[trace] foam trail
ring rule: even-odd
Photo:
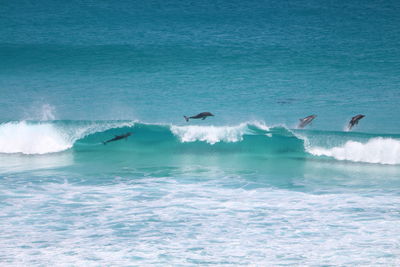
[[[330,148],[310,147],[306,150],[310,153],[317,156],[327,156],[332,157],[339,160],[347,160],[357,162],[373,163],[388,164],[400,164],[400,140],[389,138],[384,138],[379,137],[370,139],[367,143],[363,143],[354,141],[348,141],[342,146]]]

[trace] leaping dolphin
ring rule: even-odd
[[[353,117],[352,118],[348,125],[348,130],[351,130],[353,126],[358,124],[359,120],[360,120],[366,116],[361,114],[360,114],[358,115],[357,115]]]
[[[306,117],[298,120],[300,120],[299,126],[298,124],[298,128],[303,128],[312,122],[317,116],[318,115],[311,115]]]
[[[123,139],[125,139],[132,135],[131,131],[130,133],[129,131],[128,133],[120,135],[117,135],[113,138],[109,140],[103,142],[104,145],[110,142],[117,141]]]
[[[190,120],[188,119],[201,119],[203,120],[210,116],[215,116],[212,113],[208,112],[203,112],[201,113],[200,113],[194,116],[189,117],[185,116],[184,117],[187,122]]]

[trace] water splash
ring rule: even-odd
[[[42,121],[55,120],[56,118],[56,108],[53,106],[49,104],[43,104],[41,108],[41,116],[40,116]]]

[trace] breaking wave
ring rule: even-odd
[[[65,121],[66,122],[56,121],[35,122],[25,121],[21,121],[17,122],[9,122],[0,124],[0,153],[11,153],[34,154],[43,154],[59,152],[72,148],[76,141],[88,135],[108,129],[125,126],[133,124],[121,123],[115,123],[83,122],[77,123]]]
[[[219,142],[236,142],[243,141],[243,136],[255,134],[257,129],[261,131],[269,131],[269,128],[265,124],[257,122],[251,123],[243,123],[237,126],[200,126],[196,125],[184,126],[171,126],[171,132],[179,138],[181,142],[188,142],[201,141],[206,142],[212,145]]]
[[[48,123],[32,125],[25,122],[13,123],[7,123],[0,126],[0,152],[5,153],[41,154],[62,151],[71,148],[73,144],[73,138],[55,128],[54,125]]]
[[[157,153],[175,153],[184,151],[192,153],[205,152],[215,153],[222,152],[263,154],[267,155],[278,156],[286,155],[303,158],[322,157],[327,157],[338,160],[382,164],[400,164],[400,136],[396,135],[392,136],[341,132],[329,132],[298,130],[291,130],[281,126],[268,127],[264,122],[249,122],[231,126],[215,126],[151,124],[131,121],[14,121],[0,124],[0,153],[43,154],[59,152],[71,149],[79,153],[82,149],[97,150],[111,149],[114,154],[119,150],[146,151]],[[105,147],[101,142],[127,132],[135,133],[125,142],[117,142],[111,143]]]
[[[400,140],[396,140],[391,138],[376,137],[369,140],[365,143],[354,141],[348,141],[342,146],[334,147],[329,149],[325,148],[317,147],[311,148],[307,150],[310,153],[317,156],[325,156],[332,157],[339,160],[345,160],[357,162],[373,163],[388,164],[400,164]]]

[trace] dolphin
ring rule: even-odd
[[[311,115],[306,117],[298,120],[300,120],[299,126],[298,124],[298,128],[303,128],[312,122],[317,116],[318,115]]]
[[[364,115],[361,114],[357,115],[353,117],[352,118],[349,123],[348,126],[348,130],[351,130],[353,126],[358,124],[359,120],[360,120],[366,116]]]
[[[130,133],[129,131],[128,133],[120,135],[117,135],[113,138],[109,140],[105,141],[103,141],[103,143],[104,145],[110,142],[117,141],[123,139],[125,139],[132,135],[131,131]]]
[[[185,116],[184,117],[187,122],[190,120],[188,119],[201,119],[203,120],[207,118],[205,117],[214,116],[212,113],[208,112],[203,112],[201,113],[200,113],[194,116],[189,117]]]

